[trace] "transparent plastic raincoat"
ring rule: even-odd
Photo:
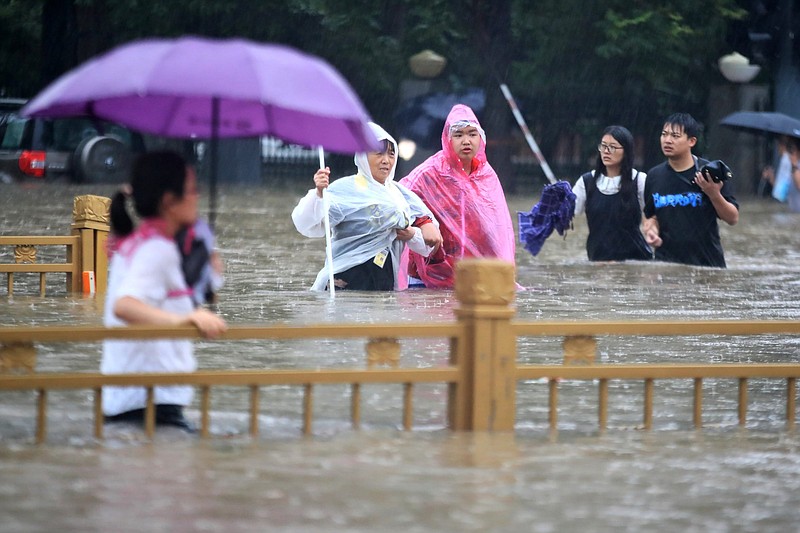
[[[471,108],[459,103],[452,108],[446,120],[442,134],[442,149],[422,163],[399,182],[419,196],[435,215],[444,241],[443,247],[427,258],[411,251],[404,259],[401,269],[407,268],[409,274],[422,280],[427,288],[449,288],[453,286],[455,263],[463,257],[491,257],[515,263],[515,237],[509,210],[498,176],[487,161],[485,151],[486,143],[485,134]],[[450,140],[450,128],[453,123],[466,121],[477,128],[481,135],[481,143],[472,165],[472,172],[468,174],[464,171]]]
[[[397,239],[396,230],[409,227],[418,217],[428,216],[435,222],[435,217],[416,195],[394,181],[396,163],[383,185],[372,177],[366,153],[359,153],[353,158],[359,173],[332,181],[328,189],[330,204],[329,216],[332,235],[332,252],[334,273],[340,273],[374,258],[378,253],[385,252],[391,254],[396,291],[407,288],[407,279],[404,275],[398,284],[398,274],[402,253],[407,244],[422,256],[428,256],[433,249],[425,245],[421,232],[417,228],[415,237],[405,242]],[[300,233],[308,237],[325,237],[323,200],[317,195],[316,188],[312,188],[300,201],[292,213],[293,222]],[[328,260],[310,289],[321,291],[325,290],[328,282]],[[397,154],[397,142],[377,124],[368,123],[379,141],[387,140],[393,144]]]

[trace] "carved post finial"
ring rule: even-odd
[[[93,223],[105,225],[109,225],[109,212],[111,200],[109,198],[93,195],[83,195],[74,197],[73,210],[73,224],[78,225],[89,223]]]
[[[470,305],[494,305],[507,306],[513,303],[516,291],[515,276],[515,268],[513,264],[505,261],[494,259],[463,259],[456,266],[455,294],[460,303]]]
[[[105,248],[106,242],[110,229],[110,198],[93,195],[83,195],[74,197],[72,233],[81,236],[80,248],[76,261],[80,266],[80,270],[94,273],[95,289],[97,294],[105,293],[107,282],[107,258]],[[73,282],[76,288],[72,290],[80,290],[81,278]],[[83,287],[84,293],[91,293],[91,287]]]

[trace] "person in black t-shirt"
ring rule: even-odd
[[[692,152],[702,128],[690,114],[676,113],[666,118],[661,134],[661,149],[668,160],[650,170],[645,184],[644,231],[646,241],[655,248],[655,259],[662,261],[724,268],[726,264],[719,236],[718,217],[730,225],[737,224],[739,216],[738,204],[732,193],[729,181],[715,181],[699,172],[706,160],[695,157]]]

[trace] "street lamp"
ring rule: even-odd
[[[754,79],[760,71],[761,67],[758,65],[751,65],[748,59],[737,52],[733,52],[718,59],[718,65],[721,72],[728,81],[736,83],[747,83]]]
[[[759,74],[761,66],[750,64],[749,59],[736,52],[720,57],[718,61],[719,70],[727,81],[733,84],[726,87],[718,87],[715,91],[712,105],[716,112],[712,115],[717,117],[716,121],[733,112],[744,110],[762,110],[768,98],[767,86],[749,84]],[[733,132],[720,132],[715,141],[714,151],[717,157],[727,161],[731,167],[737,169],[738,175],[749,177],[755,193],[763,164],[764,147],[762,138],[749,135],[737,135]],[[709,138],[713,135],[709,131]],[[714,128],[718,127],[715,123]]]
[[[398,143],[398,152],[399,157],[405,161],[409,161],[415,155],[417,147],[416,143],[412,140],[404,138],[401,138]]]
[[[428,49],[414,55],[409,58],[409,66],[412,72],[420,78],[427,79],[432,79],[438,77],[446,65],[447,61],[444,57]]]

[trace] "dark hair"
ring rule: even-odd
[[[634,140],[630,131],[625,127],[618,125],[611,125],[604,129],[601,138],[606,135],[612,136],[623,148],[623,156],[620,165],[620,192],[624,209],[640,209],[638,201],[638,190],[632,178],[634,145]],[[608,176],[607,170],[602,158],[602,153],[598,152],[595,167],[595,176],[598,177],[602,174]]]
[[[396,149],[394,143],[393,143],[387,139],[383,139],[379,141],[381,149],[374,152],[382,154],[387,153],[394,155]]]
[[[163,197],[168,191],[178,198],[183,198],[187,166],[185,160],[177,153],[170,151],[155,151],[140,155],[134,162],[131,173],[130,192],[137,215],[141,217],[152,217],[158,215]],[[110,209],[110,220],[111,230],[115,235],[126,236],[133,231],[134,226],[125,204],[125,192],[119,191],[112,199]]]
[[[682,126],[681,127],[684,133],[686,133],[689,138],[694,137],[699,139],[703,131],[703,126],[698,122],[688,113],[675,113],[665,118],[664,125]]]

